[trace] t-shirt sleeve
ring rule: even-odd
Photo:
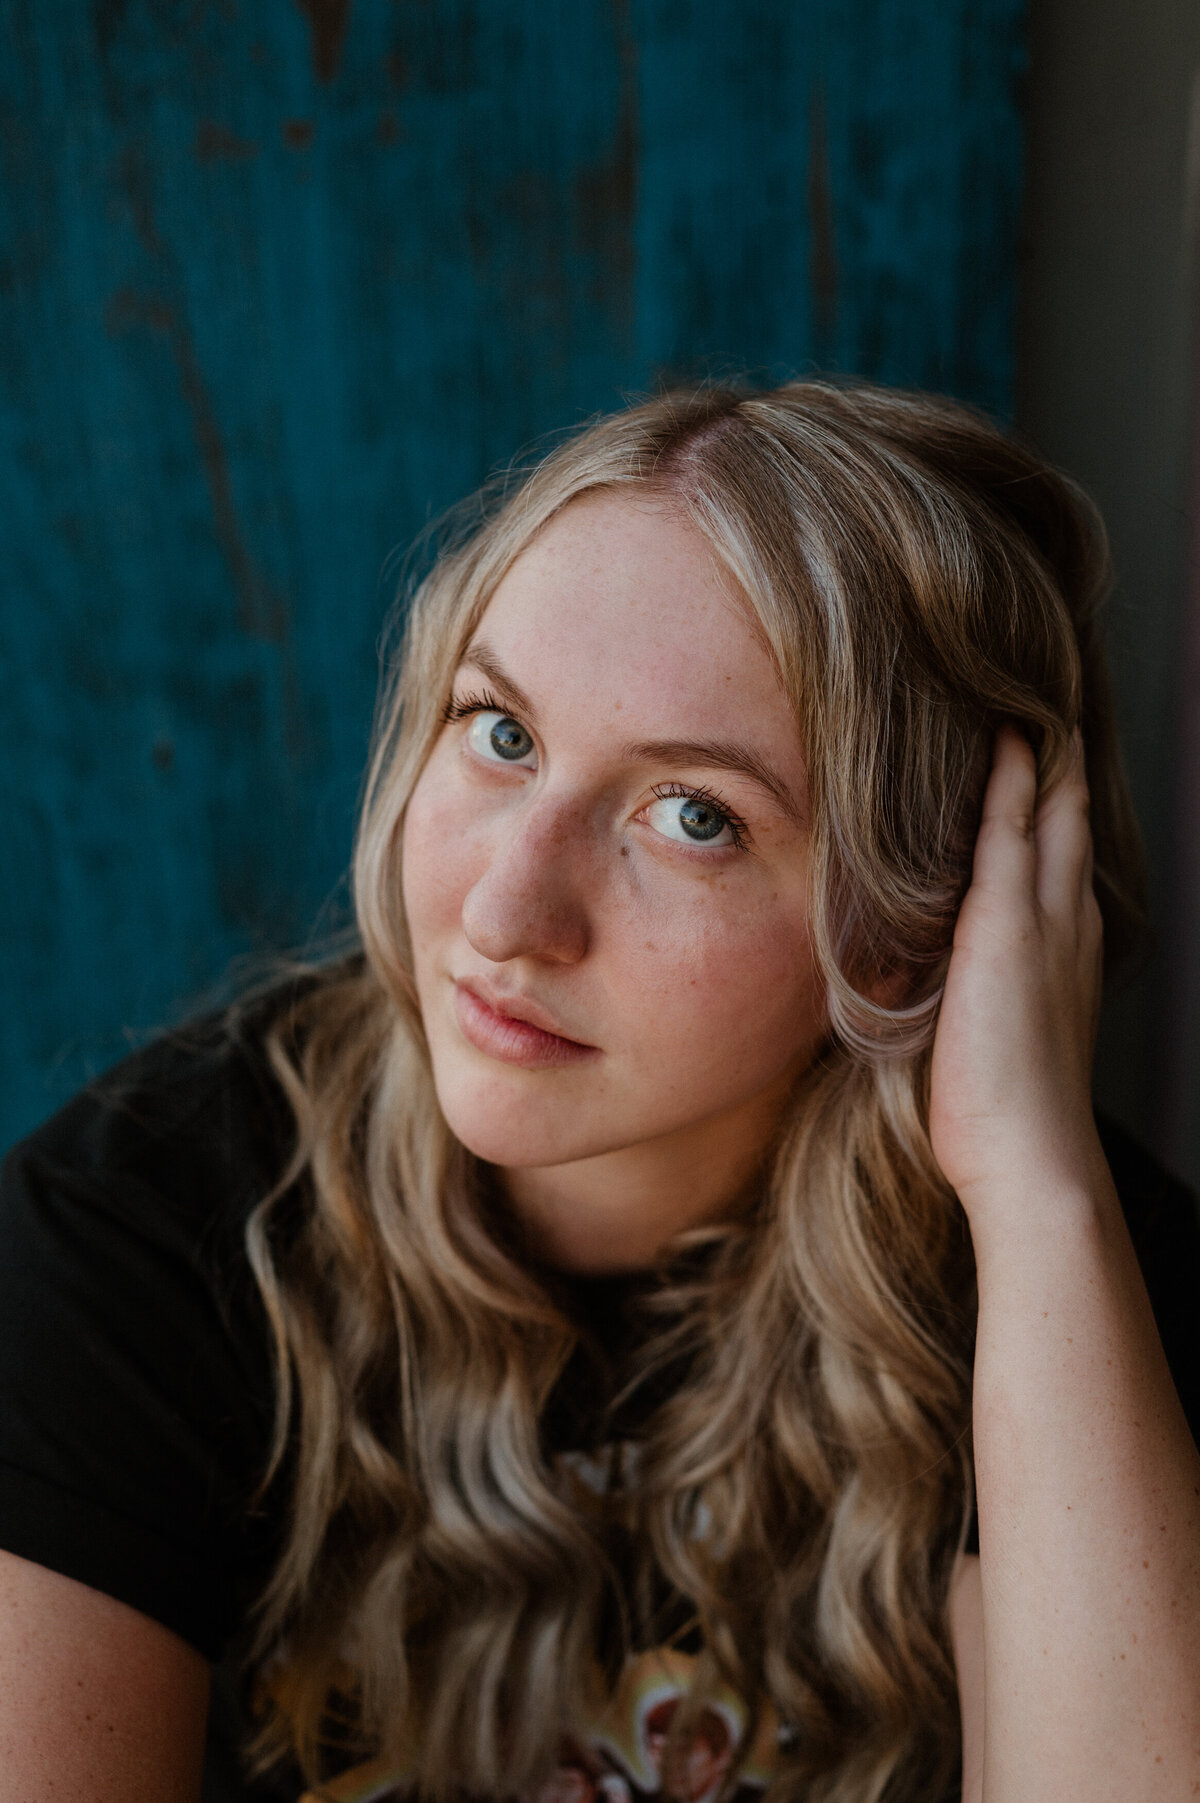
[[[262,1152],[264,1099],[247,1066],[211,1050],[143,1054],[122,1072],[85,1092],[9,1155],[0,1178],[0,1546],[114,1596],[168,1626],[213,1659],[221,1655],[269,1571],[277,1533],[276,1508],[252,1505],[269,1447],[273,1403],[269,1339],[241,1243],[245,1217],[266,1176]]]
[[[1118,1124],[1103,1117],[1099,1120],[1101,1137],[1152,1306],[1167,1362],[1194,1438],[1200,1443],[1200,1207],[1193,1192],[1175,1177]]]

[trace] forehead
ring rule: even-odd
[[[573,500],[547,524],[511,567],[487,606],[478,631],[539,708],[564,698],[586,698],[593,711],[612,710],[659,736],[694,733],[701,724],[710,732],[796,739],[795,718],[746,599],[696,526],[665,502],[598,490]]]

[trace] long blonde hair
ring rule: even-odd
[[[291,1744],[312,1771],[340,1719],[346,1745],[405,1757],[419,1796],[516,1795],[539,1781],[598,1680],[644,1632],[655,1581],[690,1601],[704,1637],[693,1697],[722,1682],[787,1726],[771,1797],[842,1803],[942,1794],[958,1759],[957,1697],[945,1619],[949,1575],[969,1517],[973,1268],[964,1220],[932,1157],[926,1128],[929,1052],[956,910],[964,892],[994,726],[1011,718],[1031,735],[1047,783],[1062,770],[1072,727],[1084,726],[1106,944],[1114,962],[1134,944],[1140,912],[1139,852],[1117,750],[1097,618],[1108,572],[1101,525],[1076,487],[967,409],[936,397],[805,382],[763,393],[729,387],[669,394],[596,422],[478,503],[416,593],[381,705],[353,871],[364,961],[326,971],[272,1027],[269,1051],[297,1118],[297,1150],[283,1181],[252,1217],[247,1244],[278,1346],[277,1460],[291,1459],[289,1537],[259,1615],[258,1657],[287,1647],[290,1704],[263,1733],[264,1757]],[[693,1255],[666,1256],[631,1384],[671,1371],[644,1425],[635,1482],[583,1507],[542,1445],[543,1412],[579,1335],[554,1291],[513,1254],[484,1172],[441,1119],[414,994],[398,867],[404,807],[440,728],[453,672],[493,589],[533,536],[573,497],[597,487],[664,496],[701,530],[754,609],[797,714],[813,798],[811,928],[832,1022],[828,1046],[802,1082],[753,1213]],[[635,1549],[639,1580],[618,1595],[617,1543]]]

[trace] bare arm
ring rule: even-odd
[[[1000,737],[968,894],[960,916],[934,1054],[930,1133],[938,1159],[967,1211],[975,1244],[980,1302],[975,1374],[974,1433],[981,1553],[982,1638],[986,1685],[982,1796],[984,1803],[1154,1803],[1200,1797],[1200,1462],[1172,1383],[1090,1108],[1090,1067],[1099,984],[1100,941],[1081,754],[1059,786],[1038,802],[1032,752],[1014,732]]]
[[[1200,1464],[1172,1384],[1112,1182],[1099,1173],[1091,1189],[1069,1198],[1019,1249],[1010,1237],[984,1245],[980,1258],[980,1324],[976,1360],[975,1425],[988,1701],[984,1798],[1120,1799],[1120,1803],[1200,1796]]]
[[[208,1661],[169,1630],[126,1605],[59,1574],[0,1551],[0,1803],[196,1803],[200,1796],[209,1683]]]

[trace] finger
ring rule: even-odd
[[[973,882],[981,887],[1007,893],[1019,892],[1032,900],[1035,890],[1037,852],[1034,829],[1037,789],[1036,761],[1031,748],[1020,731],[1006,723],[997,730],[992,767],[985,793],[973,864]]]
[[[1041,800],[1035,815],[1035,836],[1037,851],[1037,891],[1039,903],[1046,912],[1062,917],[1078,912],[1089,887],[1092,844],[1090,825],[1090,800],[1085,771],[1082,741],[1077,731],[1072,736],[1067,765],[1060,779]]]

